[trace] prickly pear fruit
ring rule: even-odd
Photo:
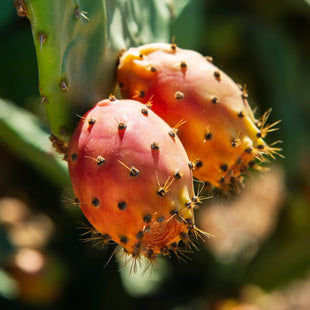
[[[142,254],[151,260],[160,254],[168,254],[171,250],[176,253],[180,250],[178,245],[180,240],[187,242],[189,233],[199,231],[194,224],[193,209],[197,202],[197,198],[194,194],[192,176],[192,172],[189,166],[189,160],[181,142],[175,135],[171,135],[172,129],[163,120],[144,105],[135,100],[116,100],[114,96],[98,103],[82,117],[71,139],[67,157],[70,175],[77,203],[88,220],[102,236],[102,240],[108,241],[112,240],[122,246],[126,252],[138,259]]]
[[[119,60],[117,77],[123,97],[136,99],[143,103],[152,102],[152,110],[164,119],[177,132],[193,164],[195,177],[225,191],[235,188],[243,179],[243,175],[250,168],[259,168],[255,160],[264,161],[264,155],[273,156],[279,149],[267,145],[263,139],[269,131],[276,130],[270,125],[266,125],[268,113],[263,116],[262,120],[256,120],[247,101],[247,94],[246,89],[239,86],[222,71],[212,64],[212,58],[203,56],[197,52],[179,48],[174,44],[154,43],[135,48],[131,48],[122,54]]]

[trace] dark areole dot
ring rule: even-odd
[[[177,179],[181,179],[182,175],[180,171],[181,170],[177,170],[174,174],[174,177]]]
[[[154,253],[152,249],[149,249],[146,254],[147,258],[149,258],[150,259]]]
[[[178,101],[179,100],[184,98],[184,94],[182,92],[178,91],[175,93],[175,97]]]
[[[221,75],[219,71],[215,71],[214,74],[214,76],[219,82],[221,78]]]
[[[92,201],[92,205],[96,207],[98,207],[100,204],[100,200],[97,198],[93,198]]]
[[[100,166],[102,166],[105,162],[105,158],[100,155],[99,155],[96,160],[97,161],[97,165]]]
[[[129,171],[130,176],[135,177],[139,175],[140,171],[136,168],[132,166],[130,169],[130,173]]]
[[[215,104],[219,104],[219,99],[217,97],[213,97],[211,100],[212,103]]]
[[[77,154],[75,153],[74,152],[71,156],[72,161],[75,162],[77,159]]]
[[[207,133],[207,135],[206,133],[204,137],[205,139],[206,140],[211,140],[213,138],[213,134],[211,133]]]
[[[148,115],[148,108],[144,107],[141,109],[141,113],[146,116]]]
[[[199,160],[195,162],[195,167],[197,168],[201,168],[203,166],[203,162],[200,160]]]
[[[88,124],[91,126],[95,124],[96,120],[94,118],[90,118],[88,121]]]
[[[151,144],[151,148],[154,150],[159,150],[159,143],[158,142],[154,142]]]
[[[124,244],[127,244],[129,240],[128,239],[126,236],[122,236],[121,238],[120,236],[120,242]]]
[[[139,231],[136,236],[138,238],[136,239],[141,239],[142,238],[144,234],[143,231]]]
[[[146,215],[143,217],[143,221],[146,223],[152,222],[151,221],[152,217],[150,216],[152,215]]]
[[[118,209],[122,211],[126,210],[127,208],[127,203],[124,201],[122,201],[118,203]]]
[[[228,165],[226,164],[222,164],[220,167],[221,170],[225,172],[228,170]]]
[[[118,130],[124,130],[128,127],[127,126],[125,123],[121,122],[118,124]]]
[[[164,222],[165,218],[166,217],[162,216],[158,218],[157,217],[157,222],[161,223]]]
[[[239,118],[243,118],[244,116],[244,115],[243,111],[240,111],[238,115]]]

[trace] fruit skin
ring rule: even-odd
[[[172,137],[168,134],[171,129],[162,119],[139,102],[131,100],[117,100],[113,97],[98,103],[82,117],[71,139],[67,157],[72,184],[77,203],[88,220],[101,235],[103,240],[109,241],[113,240],[124,248],[126,252],[137,258],[143,255],[150,259],[154,258],[160,254],[168,254],[169,250],[178,251],[178,244],[180,240],[186,241],[189,232],[195,229],[193,211],[195,204],[191,200],[194,195],[192,175],[187,155],[178,137]]]
[[[130,48],[120,56],[117,77],[123,97],[136,99],[143,103],[152,102],[152,110],[160,116],[171,126],[175,126],[182,121],[183,125],[178,128],[179,136],[194,165],[194,177],[195,177],[225,191],[236,187],[243,180],[243,175],[250,168],[259,168],[255,163],[255,159],[263,160],[265,154],[274,155],[279,149],[266,145],[263,139],[272,126],[264,128],[266,119],[262,122],[256,120],[248,103],[246,90],[238,85],[222,71],[212,64],[212,58],[203,56],[194,51],[179,48],[174,44],[154,43],[134,48]]]

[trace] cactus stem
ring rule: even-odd
[[[63,127],[60,127],[59,131],[62,136],[67,136],[68,135],[68,131],[67,128]]]

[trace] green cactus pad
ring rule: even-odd
[[[18,13],[22,10],[21,16],[27,16],[31,23],[39,71],[39,88],[53,136],[67,144],[77,120],[76,114],[82,114],[99,100],[114,92],[115,78],[115,68],[118,54],[122,49],[153,41],[170,41],[169,28],[170,20],[178,14],[184,6],[177,5],[173,6],[162,0],[118,0],[114,1],[94,0],[26,0],[17,2]]]

